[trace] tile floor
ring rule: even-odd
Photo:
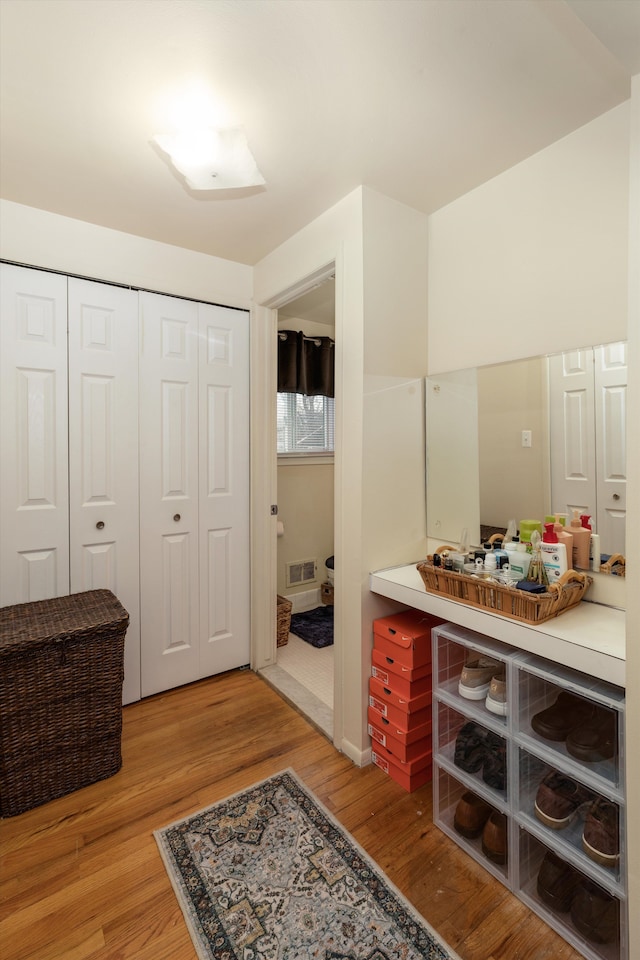
[[[318,649],[290,633],[288,644],[278,648],[277,663],[262,669],[260,673],[278,692],[295,706],[329,737],[333,737],[333,646]]]

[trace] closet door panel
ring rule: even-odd
[[[571,520],[573,509],[578,509],[580,513],[593,513],[596,500],[596,469],[594,395],[593,349],[587,348],[556,355],[549,358],[551,471],[551,510],[566,513]]]
[[[67,279],[62,276],[10,265],[1,265],[0,343],[0,555],[2,570],[0,581],[0,605],[45,599],[69,592],[69,567],[67,437]]]
[[[125,677],[123,697],[125,703],[140,699],[139,537],[138,480],[138,363],[138,294],[132,290],[70,278],[69,283],[69,372],[70,562],[71,592],[108,587],[131,615],[125,647]]]
[[[140,296],[141,345],[140,352],[140,406],[141,638],[142,692],[144,696],[189,682],[199,677],[198,488],[198,309],[197,304],[143,292]]]
[[[205,676],[247,664],[250,658],[249,499],[249,318],[248,312],[200,304],[200,324],[200,571],[201,675]]]
[[[608,553],[625,553],[626,493],[627,358],[627,343],[619,342],[595,347],[595,367],[596,425],[599,441],[597,507],[596,528]]]

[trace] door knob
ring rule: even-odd
[[[616,501],[620,499],[620,495],[616,493],[615,492],[612,496],[615,501],[616,499]]]
[[[96,524],[96,529],[100,530],[104,529],[105,525],[106,524],[102,521],[98,521]]]
[[[181,515],[178,513],[173,516],[173,520],[178,523],[181,519]]]

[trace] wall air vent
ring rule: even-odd
[[[317,559],[310,559],[292,562],[286,564],[286,586],[291,587],[309,583],[316,580]]]

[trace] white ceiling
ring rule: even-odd
[[[640,71],[640,2],[634,0],[143,0],[0,0],[1,76],[0,133],[0,195],[6,199],[251,265],[361,183],[424,212],[431,212],[629,98],[631,75]],[[148,143],[154,134],[167,132],[165,101],[192,83],[203,85],[222,109],[225,124],[242,124],[266,187],[231,193],[190,193]]]

